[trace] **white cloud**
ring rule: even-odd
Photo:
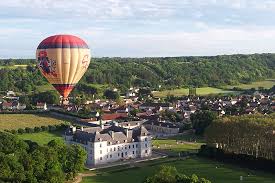
[[[223,54],[246,53],[269,52],[275,52],[275,45],[273,44],[275,41],[275,26],[271,29],[245,28],[241,29],[235,28],[211,28],[198,32],[179,32],[156,34],[142,34],[120,35],[119,34],[107,36],[105,41],[96,39],[93,41],[94,53],[97,56],[169,56],[192,55],[210,55]],[[104,47],[108,46],[109,53],[105,53],[100,50]]]

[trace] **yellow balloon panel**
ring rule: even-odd
[[[51,49],[37,49],[36,53],[36,57],[38,61],[38,66],[41,72],[47,79],[51,84],[75,84],[79,81],[86,71],[90,63],[90,50],[86,48],[57,48]]]

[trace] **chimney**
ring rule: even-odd
[[[109,132],[112,139],[114,139],[114,131],[111,131]]]
[[[74,126],[70,126],[70,129],[73,133],[76,132],[76,127]]]
[[[129,138],[129,129],[126,129],[126,137]]]

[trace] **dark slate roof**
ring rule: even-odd
[[[121,122],[117,124],[120,126],[135,126],[139,124],[140,125],[144,123],[144,121],[130,121],[128,122]]]
[[[169,122],[161,122],[153,120],[151,120],[144,123],[145,124],[152,125],[152,124],[156,126],[159,126],[169,128],[179,128],[179,126],[173,123]]]
[[[168,103],[144,103],[139,106],[143,107],[170,107],[170,104]]]
[[[112,125],[112,126],[109,127],[105,129],[102,129],[98,127],[87,128],[82,131],[78,129],[73,133],[70,131],[66,131],[65,135],[71,135],[73,136],[73,140],[77,142],[86,144],[89,141],[94,142],[107,141],[109,145],[110,144],[118,144],[128,142],[138,141],[138,137],[141,136],[145,136],[149,135],[149,132],[142,126],[132,129],[132,130]]]

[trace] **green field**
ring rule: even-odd
[[[0,130],[9,129],[7,130],[16,129],[29,127],[31,128],[43,126],[54,125],[63,123],[67,123],[63,120],[57,119],[46,114],[0,114]]]
[[[30,140],[34,142],[36,142],[41,145],[42,145],[46,144],[52,140],[56,140],[61,141],[63,142],[64,140],[62,136],[62,132],[61,131],[57,131],[53,132],[43,131],[45,132],[31,133],[27,133],[20,135],[16,135],[20,138],[24,140]]]
[[[166,165],[175,166],[179,172],[189,175],[196,174],[201,177],[204,177],[212,181],[212,183],[240,183],[240,176],[244,177],[242,183],[274,183],[275,175],[250,170],[237,167],[238,166],[225,165],[225,164],[214,161],[198,158],[190,158],[185,160],[179,160],[167,163],[161,163],[162,165]],[[137,164],[135,168],[126,167],[124,170],[117,171],[114,169],[118,169],[118,167],[111,170],[111,167],[107,170],[100,170],[96,171],[97,175],[90,177],[84,177],[82,183],[119,183],[126,182],[137,183],[141,183],[146,177],[154,174],[159,168],[160,164],[155,165],[153,161],[149,163]]]
[[[249,89],[253,88],[258,89],[259,87],[263,87],[268,89],[269,88],[273,87],[275,84],[275,79],[270,79],[263,81],[253,82],[250,84],[244,84],[232,86],[227,86],[224,88],[231,89],[235,87],[243,89]]]
[[[37,86],[36,88],[38,92],[43,92],[52,90],[56,90],[55,89],[51,84],[44,84],[46,85]]]
[[[153,139],[153,140],[152,144],[154,149],[163,150],[167,152],[172,152],[173,154],[181,152],[187,152],[185,151],[192,152],[198,150],[205,142],[203,138],[195,135],[196,134],[186,134],[184,135],[180,135],[167,138],[163,138]]]
[[[205,144],[204,143],[200,143],[184,142],[179,141],[171,139],[155,139],[157,140],[153,140],[153,146],[158,149],[171,151],[176,153],[181,152],[188,151],[192,151],[200,149],[201,145]]]
[[[168,95],[180,96],[184,95],[188,95],[189,93],[189,89],[187,88],[179,88],[181,89],[167,90],[155,92],[152,94],[156,97],[166,97]],[[196,89],[197,93],[197,95],[208,95],[212,94],[229,93],[233,93],[233,91],[226,90],[210,87],[205,87],[201,88],[198,88]]]

